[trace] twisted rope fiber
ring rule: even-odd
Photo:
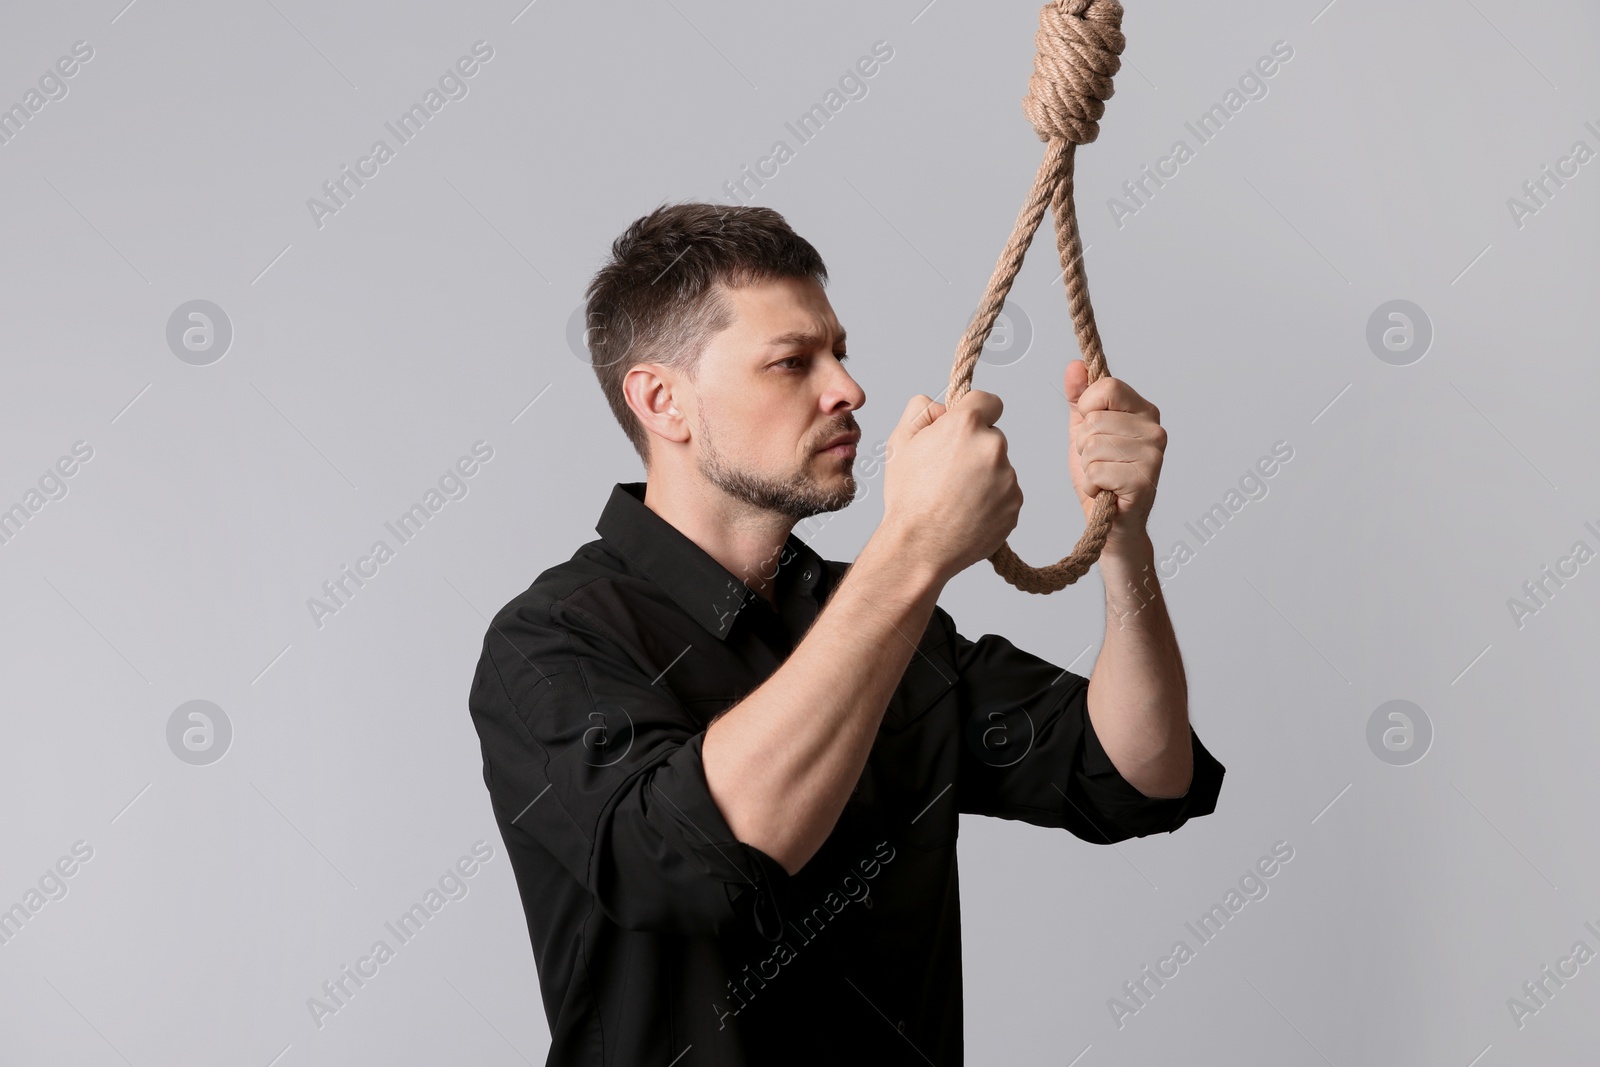
[[[1048,205],[1052,211],[1070,312],[1091,384],[1108,373],[1082,263],[1082,246],[1073,200],[1075,147],[1095,140],[1126,42],[1120,26],[1124,6],[1117,0],[1053,0],[1041,9],[1034,67],[1022,105],[1040,140],[1048,146],[1022,209],[977,310],[959,344],[947,391],[947,411],[969,392],[975,365]],[[1073,583],[1094,565],[1111,530],[1116,508],[1116,493],[1104,489],[1098,493],[1084,533],[1071,553],[1056,563],[1038,569],[1023,562],[1006,542],[989,557],[997,573],[1024,592],[1049,594]]]

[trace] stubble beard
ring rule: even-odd
[[[808,467],[803,466],[786,477],[774,478],[751,471],[735,469],[715,446],[702,404],[701,445],[697,467],[704,478],[723,492],[753,508],[782,515],[795,522],[820,513],[838,511],[853,502],[858,487],[852,471],[847,474],[842,486],[832,487],[822,484]],[[830,456],[823,459],[826,464],[854,463]]]

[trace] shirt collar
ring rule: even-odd
[[[616,483],[595,528],[596,532],[714,636],[725,641],[740,611],[759,595],[664,518],[644,504],[645,482]],[[789,595],[812,595],[823,575],[824,560],[791,531],[779,556],[780,571],[795,569]],[[785,582],[779,575],[779,593],[784,596]]]

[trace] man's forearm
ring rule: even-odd
[[[711,723],[702,744],[702,760],[710,793],[737,839],[763,850],[793,875],[817,851],[832,830],[862,772],[884,712],[932,616],[943,581],[906,547],[905,539],[881,526],[855,561],[802,641],[768,680]]]
[[[1185,794],[1192,778],[1193,763],[1187,707],[1187,686],[1178,645],[1161,591],[1149,536],[1142,532],[1124,544],[1108,545],[1099,560],[1106,594],[1107,614],[1105,638],[1090,679],[1086,705],[1095,732],[1119,773],[1144,794],[1151,797],[1175,797]]]

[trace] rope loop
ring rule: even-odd
[[[1026,200],[977,309],[960,342],[946,393],[947,410],[969,392],[972,376],[982,350],[1047,207],[1051,209],[1069,308],[1090,384],[1109,373],[1089,296],[1073,196],[1076,145],[1094,141],[1125,43],[1120,27],[1123,8],[1119,0],[1052,0],[1041,10],[1035,64],[1022,108],[1047,148]],[[1002,578],[1025,592],[1048,594],[1071,584],[1090,569],[1099,556],[1116,518],[1116,494],[1104,489],[1097,495],[1084,532],[1073,552],[1056,563],[1037,569],[1023,562],[1006,542],[988,558]]]

